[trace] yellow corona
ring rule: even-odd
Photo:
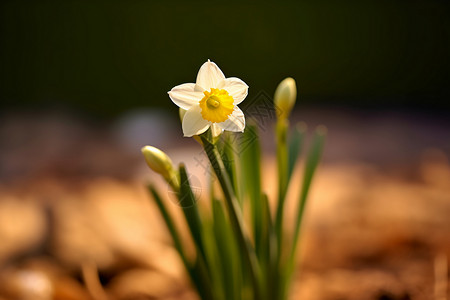
[[[201,108],[201,114],[204,119],[214,123],[218,123],[226,121],[232,113],[234,109],[233,98],[229,95],[227,91],[223,89],[219,89],[211,88],[210,92],[204,90],[204,97],[200,100],[199,104]]]

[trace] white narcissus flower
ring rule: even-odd
[[[186,110],[182,121],[182,125],[184,136],[189,137],[203,133],[210,127],[213,136],[217,136],[221,134],[223,130],[238,132],[243,132],[245,127],[245,118],[243,112],[236,106],[244,100],[248,93],[248,87],[246,83],[240,79],[235,77],[225,78],[224,74],[216,64],[209,60],[201,66],[197,76],[196,83],[187,83],[179,85],[173,88],[168,93],[171,100],[182,109]]]

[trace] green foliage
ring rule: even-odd
[[[314,132],[311,143],[303,162],[304,167],[303,175],[300,179],[293,176],[295,165],[300,163],[306,137],[306,126],[302,124],[297,125],[295,131],[289,136],[289,123],[287,119],[279,119],[275,129],[277,145],[278,195],[276,202],[276,210],[272,211],[269,199],[261,183],[264,165],[261,160],[261,149],[256,125],[250,124],[240,138],[240,143],[233,143],[230,135],[224,133],[219,141],[213,140],[208,132],[200,136],[201,141],[214,173],[212,180],[217,180],[221,188],[220,192],[213,189],[210,194],[211,209],[199,209],[201,202],[196,199],[189,181],[189,177],[184,165],[180,165],[179,172],[180,186],[176,193],[197,252],[194,258],[187,258],[177,230],[162,200],[151,186],[150,191],[166,223],[176,248],[201,299],[217,299],[258,300],[287,299],[290,283],[294,269],[302,222],[312,181],[321,156],[326,134],[326,128],[320,125]],[[287,192],[291,182],[302,185],[296,203],[297,208],[294,224],[284,223],[284,214]],[[250,220],[245,220],[243,216],[249,216]],[[293,226],[288,231],[286,226]]]

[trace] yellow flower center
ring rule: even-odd
[[[218,123],[223,122],[227,120],[234,109],[234,102],[233,98],[229,95],[227,91],[223,89],[219,89],[211,88],[210,92],[204,90],[204,97],[200,100],[199,104],[202,110],[201,113],[203,118],[211,122]]]

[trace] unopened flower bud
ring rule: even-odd
[[[175,173],[171,159],[162,151],[157,148],[150,146],[144,146],[141,150],[148,165],[152,170],[161,175],[168,181],[172,180]]]
[[[278,115],[279,119],[287,119],[295,104],[297,95],[296,83],[293,78],[289,77],[280,82],[275,92],[274,100],[275,106],[280,110]]]

